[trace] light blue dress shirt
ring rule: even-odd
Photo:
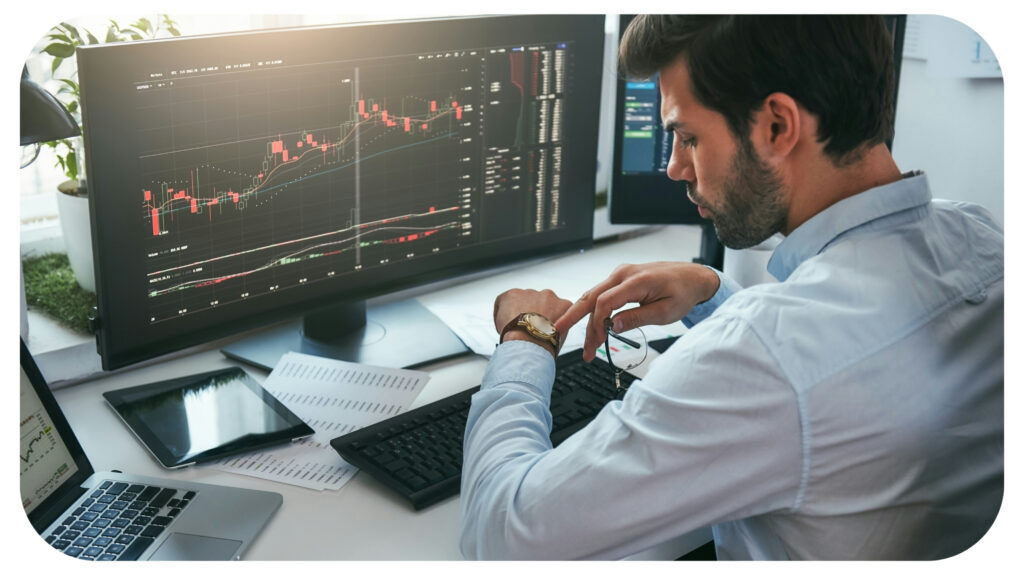
[[[589,425],[552,450],[549,399],[555,368],[549,352],[531,342],[511,341],[498,347],[472,404],[466,429],[461,504],[461,549],[466,558],[616,558],[635,553],[702,526],[712,525],[719,559],[931,559],[955,555],[981,538],[997,515],[1003,492],[1003,232],[985,210],[973,205],[932,200],[924,174],[916,174],[840,201],[801,225],[776,248],[768,269],[780,282],[741,289],[725,277],[717,294],[685,318],[691,329],[654,363],[643,380],[632,385],[624,400],[610,402]]]

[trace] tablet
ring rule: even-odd
[[[178,468],[313,435],[314,431],[240,368],[234,367],[128,388],[106,392],[102,395],[154,457],[166,468]]]

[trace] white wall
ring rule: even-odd
[[[940,45],[923,45],[909,57],[903,59],[897,106],[893,154],[901,170],[924,170],[928,175],[934,197],[975,202],[990,210],[999,223],[1004,223],[1004,106],[1002,78],[972,78],[952,77],[935,68]],[[921,16],[922,24],[936,24],[940,16]]]

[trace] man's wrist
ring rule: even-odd
[[[515,340],[522,341],[527,341],[535,344],[541,347],[551,353],[553,357],[557,357],[557,352],[549,342],[544,341],[532,336],[526,332],[521,330],[509,330],[501,339],[501,343]]]
[[[699,305],[705,303],[713,298],[720,288],[721,282],[718,273],[712,268],[708,266],[704,266],[704,271],[705,279],[702,283],[705,287],[702,297],[695,305]]]

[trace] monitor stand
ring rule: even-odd
[[[410,367],[470,352],[460,339],[437,317],[415,300],[407,300],[367,308],[365,301],[341,304],[318,310],[294,321],[254,334],[222,348],[222,353],[231,358],[271,371],[284,354],[291,351],[359,363],[389,367]]]
[[[700,251],[700,255],[691,261],[710,266],[720,271],[724,269],[724,246],[720,243],[713,225],[709,222],[702,222],[700,225],[702,232],[702,238]]]

